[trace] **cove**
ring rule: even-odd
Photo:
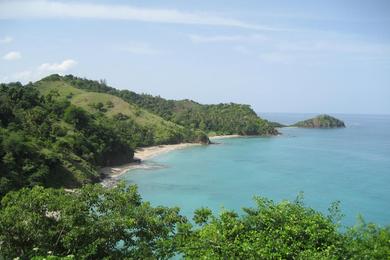
[[[362,214],[365,220],[384,225],[390,223],[390,116],[342,115],[341,117],[348,126],[343,129],[317,129],[281,128],[282,135],[274,137],[244,137],[215,140],[221,144],[195,147],[176,151],[153,158],[145,163],[155,166],[151,169],[139,169],[130,171],[121,177],[130,184],[137,184],[144,200],[149,200],[153,205],[180,206],[182,214],[191,217],[195,209],[203,206],[211,208],[216,213],[224,207],[240,212],[242,207],[253,206],[252,196],[263,196],[278,202],[284,199],[294,200],[299,192],[304,192],[304,204],[325,213],[332,202],[340,200],[342,211],[345,215],[343,225],[354,225],[358,214]],[[267,117],[271,119],[276,119],[283,123],[289,123],[305,115],[275,114]]]

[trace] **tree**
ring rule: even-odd
[[[29,258],[35,256],[46,255],[48,251],[55,255],[62,256],[73,255],[78,259],[88,258],[93,259],[121,259],[130,257],[134,259],[155,258],[165,259],[173,256],[175,249],[173,241],[176,225],[186,220],[178,214],[179,208],[151,207],[149,203],[142,202],[135,186],[126,187],[122,184],[111,190],[103,188],[99,185],[88,185],[79,190],[72,192],[65,192],[64,190],[46,189],[38,186],[33,188],[8,193],[2,200],[0,215],[0,257],[11,258],[19,256]]]
[[[329,258],[336,257],[345,252],[342,234],[338,233],[336,225],[320,213],[304,207],[299,201],[293,203],[287,202],[276,204],[269,200],[262,198],[255,198],[257,207],[244,209],[245,214],[241,216],[231,211],[223,211],[219,217],[212,216],[209,211],[204,209],[195,212],[194,221],[201,226],[193,230],[190,225],[182,226],[179,233],[179,240],[181,244],[180,250],[187,258],[221,259],[295,259],[307,254],[318,254]]]
[[[100,176],[97,166],[106,166],[131,162],[133,157],[132,140],[124,140],[124,136],[115,127],[110,119],[101,114],[91,115],[82,109],[71,105],[69,101],[52,92],[47,96],[41,96],[32,84],[24,86],[19,83],[11,84],[0,84],[0,197],[4,196],[8,191],[37,185],[74,188],[84,184],[98,181]]]
[[[89,119],[86,113],[82,108],[73,106],[70,106],[65,110],[64,115],[64,120],[69,123],[73,124],[76,128],[77,129],[85,128],[88,124],[89,123]]]
[[[292,202],[284,201],[277,204],[264,198],[255,198],[256,208],[244,208],[244,214],[240,215],[232,211],[224,210],[218,215],[213,215],[210,209],[204,208],[195,211],[193,225],[180,215],[179,208],[153,207],[147,202],[142,202],[135,186],[126,187],[123,183],[116,188],[106,189],[98,185],[87,185],[78,190],[67,192],[62,189],[47,189],[37,186],[10,192],[2,199],[0,207],[0,259],[9,259],[15,257],[30,258],[48,255],[53,259],[64,257],[79,259],[166,259],[176,255],[191,259],[388,259],[389,251],[390,227],[381,228],[375,225],[362,222],[358,225],[340,233],[336,222],[339,216],[338,204],[332,207],[328,216],[309,208],[305,207],[301,199]]]

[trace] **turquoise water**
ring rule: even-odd
[[[154,158],[147,163],[153,166],[153,169],[132,170],[122,177],[129,183],[136,183],[143,198],[152,202],[153,205],[180,206],[184,215],[192,216],[193,210],[202,206],[207,206],[218,212],[223,207],[239,211],[244,206],[253,206],[253,195],[265,196],[275,201],[286,199],[293,200],[300,191],[304,192],[305,204],[326,213],[331,202],[339,200],[344,214],[343,224],[350,225],[355,224],[357,215],[361,213],[367,221],[373,221],[382,225],[390,224],[390,116],[336,115],[347,123],[346,129],[309,129],[285,128],[280,131],[284,134],[276,137],[257,137],[220,139],[218,145],[200,146],[176,151]],[[266,114],[265,118],[285,123],[290,123],[306,118],[308,115],[286,114]]]

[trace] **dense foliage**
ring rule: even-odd
[[[255,198],[256,208],[245,208],[242,215],[226,210],[216,217],[208,208],[196,209],[192,224],[179,214],[179,208],[153,207],[148,203],[142,202],[134,185],[127,188],[122,184],[112,190],[105,189],[98,185],[87,185],[75,192],[37,187],[31,189],[25,188],[15,192],[10,192],[2,199],[0,209],[0,257],[9,258],[20,256],[27,258],[42,259],[42,255],[64,256],[68,259],[122,259],[126,258],[137,259],[166,259],[175,255],[191,259],[388,259],[390,252],[390,227],[381,228],[373,224],[362,223],[344,232],[338,231],[339,212],[337,204],[332,205],[329,217],[304,206],[300,199],[294,202],[285,201],[278,204],[263,198]],[[53,256],[48,259],[59,259]]]
[[[149,203],[142,202],[134,186],[126,188],[123,185],[113,189],[105,189],[98,185],[86,185],[81,189],[74,192],[65,192],[64,190],[46,189],[37,186],[32,189],[23,189],[17,192],[10,192],[3,198],[0,213],[0,254],[9,259],[18,256],[29,258],[33,256],[45,255],[50,251],[54,254],[60,256],[74,255],[79,259],[101,259],[105,258],[116,259],[131,258],[135,259],[160,258],[167,258],[174,254],[173,240],[176,225],[185,219],[178,214],[179,208],[151,207]]]
[[[345,126],[344,122],[338,119],[328,115],[323,114],[325,115],[320,115],[313,118],[295,123],[293,126],[307,128],[341,128],[345,127]]]
[[[54,99],[52,95],[41,96],[38,91],[30,86],[23,86],[19,83],[0,84],[0,197],[10,190],[18,189],[25,186],[41,185],[58,187],[62,186],[71,187],[98,180],[100,176],[95,166],[104,166],[130,162],[133,157],[133,151],[131,147],[118,132],[115,125],[110,125],[107,120],[101,117],[95,117],[82,109],[72,105],[66,100]]]
[[[231,103],[227,104],[207,105],[203,105],[190,100],[182,100],[178,101],[170,100],[145,94],[140,94],[127,90],[120,90],[107,86],[104,81],[98,81],[83,79],[69,75],[62,77],[55,75],[51,75],[43,80],[55,80],[62,79],[74,86],[81,89],[96,92],[106,93],[117,96],[128,102],[136,105],[160,116],[165,119],[190,129],[199,129],[208,133],[223,134],[260,135],[275,135],[277,132],[274,127],[265,120],[259,118],[249,105],[244,105]]]

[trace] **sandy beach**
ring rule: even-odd
[[[198,143],[180,143],[182,144],[161,145],[142,148],[137,149],[134,154],[134,159],[140,159],[142,162],[134,162],[122,165],[110,167],[105,167],[100,170],[103,176],[105,176],[101,182],[104,187],[111,187],[115,186],[118,182],[120,176],[133,169],[140,169],[148,167],[143,162],[152,158],[156,156],[176,150],[196,146],[203,145]],[[215,140],[227,138],[233,138],[242,137],[239,135],[219,135],[215,136],[209,137],[210,140]]]
[[[144,148],[138,148],[135,153],[134,157],[141,160],[142,161],[150,159],[158,155],[172,151],[189,147],[198,146],[202,144],[194,143],[182,143],[180,144],[164,145],[148,147]]]
[[[243,137],[240,135],[236,135],[236,134],[234,135],[218,135],[209,137],[210,140],[219,139],[232,138]]]
[[[180,143],[182,144],[163,145],[141,148],[137,149],[134,154],[134,159],[140,159],[142,162],[134,162],[118,166],[110,167],[105,167],[100,170],[103,176],[105,176],[101,183],[104,187],[111,187],[115,186],[119,179],[119,177],[128,171],[134,169],[141,169],[147,167],[143,162],[152,158],[159,155],[176,150],[196,146],[203,145],[196,143]]]

